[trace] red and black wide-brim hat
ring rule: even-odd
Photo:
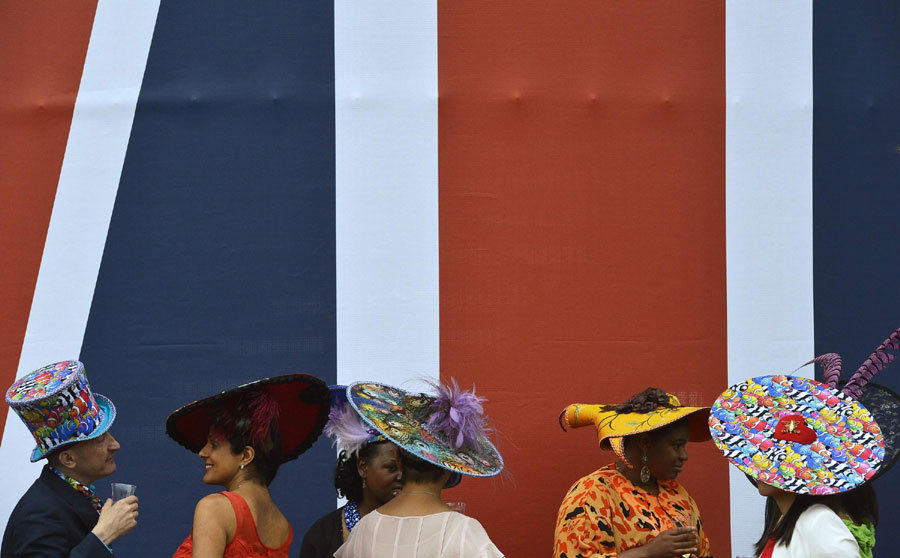
[[[290,374],[251,382],[189,404],[173,412],[166,421],[166,433],[182,446],[195,453],[199,452],[207,442],[210,429],[219,413],[228,412],[230,401],[237,401],[240,395],[260,390],[267,392],[278,405],[278,424],[282,440],[283,463],[295,459],[311,447],[320,435],[327,420],[331,401],[330,391],[326,383],[314,376],[303,374]]]

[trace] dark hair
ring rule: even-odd
[[[343,450],[339,453],[337,464],[334,470],[334,486],[339,496],[358,503],[362,502],[363,496],[362,480],[359,474],[358,467],[359,458],[370,462],[375,455],[378,445],[386,442],[375,442],[364,445],[356,454],[349,454]]]
[[[254,450],[254,457],[250,465],[249,476],[260,481],[268,487],[274,479],[283,459],[283,445],[277,419],[277,403],[266,392],[257,392],[245,392],[227,400],[217,407],[211,431],[230,443],[232,454],[238,455],[248,446]],[[263,424],[254,424],[260,421],[259,409],[269,408]],[[261,430],[265,435],[260,435]]]
[[[654,411],[659,408],[672,408],[677,407],[671,403],[667,392],[659,388],[650,387],[633,396],[623,403],[610,408],[618,413],[646,413]],[[677,427],[686,422],[687,417],[683,417],[667,425],[647,432],[652,439],[656,439],[664,435],[670,430]],[[625,445],[632,444],[635,436],[625,436]]]
[[[651,412],[661,407],[666,408],[674,408],[675,406],[670,401],[668,393],[659,388],[650,387],[628,399],[627,401],[615,407],[616,413],[646,413]]]
[[[409,482],[416,482],[425,483],[438,481],[447,471],[447,470],[422,459],[400,448],[400,460],[402,465],[404,478]]]
[[[755,545],[756,556],[760,556],[770,538],[774,538],[776,544],[782,544],[786,546],[790,544],[795,526],[801,514],[814,504],[824,504],[837,513],[840,511],[841,501],[841,494],[817,496],[798,494],[780,522],[781,513],[773,497],[768,497],[766,502],[764,528],[762,535]]]
[[[879,506],[876,491],[870,482],[868,482],[850,491],[841,494],[841,505],[842,511],[846,513],[855,524],[860,525],[868,521],[877,526],[879,519]]]

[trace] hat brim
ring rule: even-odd
[[[596,423],[600,446],[605,449],[611,449],[609,441],[610,438],[626,437],[638,434],[652,432],[669,426],[683,419],[687,419],[690,442],[701,442],[710,440],[710,434],[707,424],[710,407],[676,407],[674,408],[660,408],[654,411],[646,413],[617,413],[612,411]]]
[[[474,447],[454,449],[430,431],[426,425],[419,422],[406,411],[405,398],[411,394],[404,390],[388,385],[370,382],[356,382],[347,387],[347,396],[351,405],[369,426],[377,430],[386,438],[407,452],[437,466],[458,474],[475,477],[490,477],[498,475],[503,469],[503,461],[501,455],[490,441],[484,436],[480,437]]]
[[[869,382],[862,389],[862,394],[859,400],[873,416],[877,422],[884,438],[885,446],[885,455],[872,481],[884,474],[894,466],[900,457],[900,396],[892,390],[883,385]],[[846,385],[846,381],[840,381],[837,389],[841,389]]]
[[[328,417],[331,395],[328,387],[321,379],[305,374],[292,374],[254,381],[189,404],[176,410],[166,419],[166,433],[179,444],[194,453],[199,452],[206,444],[218,405],[230,398],[250,391],[265,390],[279,405],[278,425],[282,439],[282,463],[295,459],[311,447],[321,433]]]
[[[77,443],[83,442],[98,438],[108,431],[115,419],[116,415],[116,410],[114,404],[106,397],[97,393],[93,393],[94,400],[99,407],[103,416],[103,420],[91,434],[64,442],[57,445],[52,448],[45,450],[38,446],[35,447],[30,458],[30,462],[35,462],[45,458],[50,454]]]
[[[806,378],[778,375],[756,377],[731,386],[716,401],[709,416],[709,427],[716,446],[731,463],[755,480],[789,492],[800,494],[824,495],[849,491],[874,477],[884,454],[884,441],[878,425],[864,405],[822,383]],[[810,445],[775,438],[776,427],[781,417],[802,415],[807,425],[817,436]]]

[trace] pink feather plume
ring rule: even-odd
[[[823,371],[823,383],[832,388],[836,388],[838,382],[842,371],[842,359],[840,355],[836,353],[828,353],[818,356],[802,365],[801,368],[810,364],[817,363],[820,365]]]
[[[267,440],[271,435],[273,423],[277,422],[279,415],[279,407],[277,401],[269,394],[262,390],[253,395],[248,405],[248,409],[250,412],[250,439],[253,444],[261,444]]]
[[[847,394],[857,399],[861,397],[862,393],[862,389],[876,374],[894,360],[895,356],[887,351],[891,349],[896,349],[900,348],[900,328],[898,328],[867,358],[846,384],[842,391]]]

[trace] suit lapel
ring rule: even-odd
[[[59,499],[61,504],[70,507],[73,512],[83,524],[88,532],[96,525],[99,515],[89,500],[77,491],[47,467],[43,468],[40,479],[46,484]]]

